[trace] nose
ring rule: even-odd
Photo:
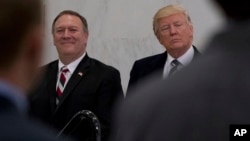
[[[174,27],[176,26],[170,26],[170,35],[175,35],[177,32],[176,28]]]
[[[69,30],[67,29],[66,29],[63,34],[63,38],[69,38],[70,36]]]

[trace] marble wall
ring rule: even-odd
[[[121,73],[122,84],[124,91],[126,91],[129,78],[129,73],[134,61],[141,58],[163,52],[164,50],[162,46],[158,42],[153,33],[152,26],[152,17],[158,9],[168,4],[178,3],[186,7],[190,15],[194,25],[195,34],[194,37],[194,45],[203,52],[203,47],[213,32],[222,25],[224,20],[214,5],[208,0],[45,0],[46,16],[45,52],[43,62],[45,64],[58,58],[55,48],[53,45],[51,33],[51,25],[54,18],[57,14],[63,10],[69,9],[77,11],[83,15],[88,20],[89,28],[89,39],[87,47],[87,51],[89,56],[97,59],[109,65],[116,67]]]

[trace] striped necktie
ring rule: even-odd
[[[58,80],[58,84],[56,90],[58,98],[59,97],[61,97],[65,86],[66,80],[67,76],[66,78],[66,73],[69,72],[68,68],[65,66],[61,68],[60,74],[60,78]]]
[[[174,72],[175,74],[178,68],[178,66],[181,66],[182,65],[179,61],[175,59],[175,60],[172,61],[171,64],[172,67],[170,71],[168,76],[170,76],[174,74]]]

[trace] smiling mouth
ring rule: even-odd
[[[71,42],[64,42],[61,44],[74,44]]]

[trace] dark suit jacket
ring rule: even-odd
[[[25,115],[19,111],[18,110],[16,106],[9,100],[1,96],[0,97],[0,131],[1,129],[0,136],[0,140],[3,141],[13,141],[17,140],[28,141],[57,141],[56,136],[56,134],[51,134],[53,133],[48,131],[50,130],[46,128],[39,125],[32,121],[27,119]]]
[[[31,100],[31,114],[59,130],[61,130],[66,124],[78,111],[83,110],[89,110],[93,112],[98,117],[101,124],[102,130],[102,134],[104,138],[108,135],[111,122],[111,117],[114,104],[118,97],[123,97],[120,76],[119,71],[112,67],[106,65],[94,59],[88,57],[87,53],[86,55],[82,60],[77,67],[75,71],[72,75],[65,88],[61,99],[57,107],[56,104],[56,86],[58,66],[58,60],[50,63],[44,67],[45,69],[45,73],[44,78],[42,82],[32,95]]]
[[[167,52],[163,52],[163,53],[151,56],[135,61],[130,73],[130,79],[128,84],[127,95],[130,95],[130,91],[140,83],[140,81],[142,81],[149,77],[149,76],[154,75],[154,74],[159,72],[160,77],[162,78],[162,74],[166,60],[167,60]],[[196,59],[200,54],[196,47],[194,46],[193,45],[194,51],[194,58],[192,59]]]
[[[139,93],[128,98],[124,104],[117,110],[118,114],[117,126],[120,130],[120,137],[114,141],[155,141],[159,140],[163,141],[229,141],[230,133],[230,124],[250,124],[250,67],[249,63],[250,57],[250,23],[244,23],[222,32],[214,37],[206,52],[197,61],[182,69],[179,73],[172,77],[161,82],[154,82],[154,85],[148,85],[139,90]],[[239,141],[244,137],[237,136]]]

